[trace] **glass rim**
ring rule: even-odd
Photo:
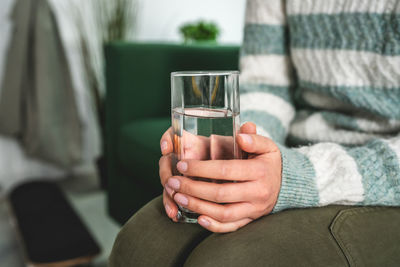
[[[240,71],[236,70],[204,70],[202,71],[179,71],[171,72],[171,77],[191,76],[219,76],[238,75]]]

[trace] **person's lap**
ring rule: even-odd
[[[178,266],[183,265],[188,255],[195,246],[211,233],[206,230],[197,224],[191,224],[177,223],[173,222],[166,216],[162,201],[162,195],[151,201],[134,215],[124,226],[121,230],[116,239],[110,259],[110,266]]]
[[[145,206],[130,219],[124,226],[116,239],[110,259],[110,267],[129,266],[265,266],[346,266],[350,264],[369,265],[382,264],[386,266],[400,262],[400,248],[396,245],[400,239],[400,231],[396,228],[400,221],[400,208],[392,208],[332,206],[320,208],[290,210],[267,216],[256,221],[235,232],[226,234],[217,234],[211,233],[195,224],[174,223],[165,214],[160,196]]]

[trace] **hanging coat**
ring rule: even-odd
[[[53,163],[68,170],[81,161],[82,151],[82,126],[80,120],[68,65],[55,18],[47,0],[17,0],[12,14],[13,30],[7,58],[0,99],[0,134],[12,136],[18,139],[28,155]]]

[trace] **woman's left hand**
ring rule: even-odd
[[[237,142],[242,150],[249,153],[248,159],[238,160],[183,160],[177,163],[177,168],[184,176],[174,176],[168,179],[167,184],[177,193],[173,195],[174,200],[180,205],[200,214],[198,221],[201,226],[213,232],[232,232],[254,220],[271,212],[277,201],[281,183],[281,171],[282,167],[281,156],[278,146],[270,139],[259,135],[247,134],[238,134]],[[186,177],[200,177],[210,179],[216,179],[237,182],[215,183],[194,180]]]

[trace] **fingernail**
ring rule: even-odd
[[[174,198],[176,202],[177,201],[180,204],[184,206],[187,206],[188,204],[188,199],[184,196],[180,194],[176,194]]]
[[[251,144],[252,142],[253,141],[251,136],[247,134],[239,134],[239,135],[245,143]]]
[[[210,225],[210,221],[204,218],[200,218],[198,221],[199,224],[204,227],[208,227]]]
[[[180,187],[180,182],[179,180],[174,178],[170,178],[167,183],[168,186],[173,189],[178,190]]]
[[[168,204],[165,204],[165,209],[168,216],[170,215],[171,211],[171,209]]]
[[[188,166],[186,162],[182,161],[180,161],[179,163],[178,161],[177,167],[180,172],[185,172],[187,170]]]
[[[167,149],[168,145],[166,141],[162,141],[161,146],[161,150],[164,151]]]
[[[174,191],[174,190],[169,187],[167,183],[165,186],[165,189],[170,196],[172,196]]]

